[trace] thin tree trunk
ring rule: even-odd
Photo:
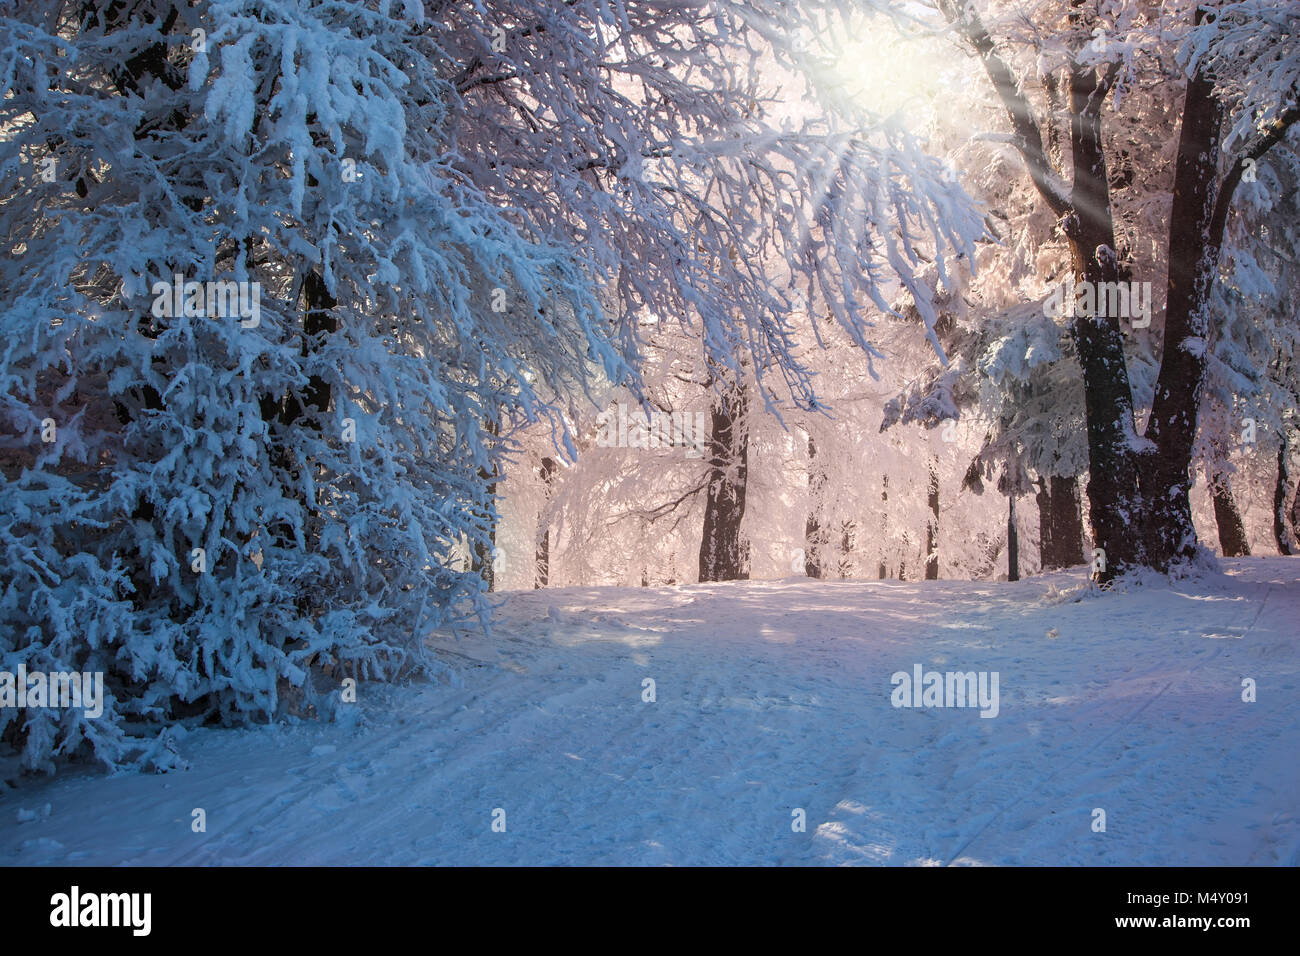
[[[479,478],[484,484],[485,495],[481,507],[475,509],[475,519],[486,531],[486,536],[476,538],[472,547],[471,571],[481,577],[489,593],[496,589],[495,564],[497,533],[495,509],[495,501],[500,474],[499,466],[494,462],[491,468],[479,468]],[[490,441],[500,435],[500,422],[494,419],[488,419],[484,430]]]
[[[1020,581],[1018,557],[1018,534],[1016,517],[1015,494],[1008,495],[1009,508],[1008,515],[1008,582]]]
[[[882,557],[879,563],[878,574],[878,579],[886,579],[888,575],[887,561],[884,556],[884,547],[887,540],[888,526],[888,475],[883,475],[882,480],[882,503],[883,515],[881,525],[882,532],[881,537]]]
[[[1289,445],[1284,424],[1280,429],[1276,476],[1273,503],[1273,531],[1279,554],[1286,555],[1293,555],[1297,553],[1297,546],[1293,528],[1288,523],[1287,505],[1290,493]]]
[[[549,527],[549,507],[552,491],[552,480],[555,467],[555,461],[549,457],[543,457],[539,471],[545,490],[545,502],[539,520],[535,561],[535,590],[548,586],[549,579],[550,538]]]
[[[1043,572],[1060,568],[1056,555],[1052,531],[1054,518],[1052,495],[1046,478],[1040,475],[1036,483],[1035,499],[1038,509],[1040,541],[1040,562]]]
[[[1300,484],[1298,484],[1293,496],[1290,511],[1290,515],[1291,527],[1300,538]]]
[[[809,494],[809,506],[805,527],[805,574],[811,578],[821,578],[823,574],[823,537],[824,508],[823,495],[827,477],[824,467],[817,461],[815,440],[809,435],[807,441],[809,464],[808,480]]]
[[[930,512],[930,517],[927,523],[926,536],[927,555],[925,573],[925,580],[937,580],[939,575],[938,533],[940,514],[938,466],[937,457],[931,455],[928,472],[928,505]]]

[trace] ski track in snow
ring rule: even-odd
[[[757,581],[658,589],[563,588],[510,594],[493,636],[439,634],[430,639],[459,680],[402,687],[360,686],[361,727],[307,723],[239,731],[197,730],[180,744],[192,769],[168,775],[106,775],[84,767],[0,789],[0,862],[11,864],[138,865],[285,864],[477,864],[1300,865],[1300,560],[1271,558],[1224,561],[1230,576],[1142,586],[1104,597],[1082,591],[1082,570],[1014,583]],[[927,670],[998,671],[1001,714],[984,720],[977,709],[894,709],[889,676],[919,663]],[[1258,702],[1241,702],[1242,677],[1257,680]],[[191,832],[191,810],[206,810],[207,832]],[[506,833],[491,832],[492,810],[506,810]],[[791,832],[794,808],[806,810],[807,831]],[[641,701],[644,677],[656,681],[656,702]],[[1092,832],[1093,808],[1106,812],[1106,833]]]

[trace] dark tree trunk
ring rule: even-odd
[[[925,568],[925,580],[937,580],[939,576],[938,533],[940,515],[938,466],[937,459],[932,456],[929,462],[928,485],[928,505],[930,512],[930,517],[927,523],[926,538],[927,557]]]
[[[1043,571],[1058,569],[1060,565],[1056,557],[1055,544],[1053,538],[1053,514],[1051,490],[1046,479],[1041,476],[1036,481],[1035,501],[1038,508],[1040,543],[1040,562]]]
[[[1217,190],[1216,183],[1223,107],[1214,94],[1213,81],[1199,72],[1188,81],[1176,167],[1170,229],[1167,302],[1160,369],[1145,437],[1155,444],[1142,470],[1143,496],[1149,505],[1144,532],[1149,563],[1162,570],[1196,552],[1197,541],[1189,500],[1191,462],[1205,368],[1205,349],[1184,346],[1209,339],[1208,301],[1219,258],[1222,230],[1212,231]],[[1215,494],[1216,518],[1222,505]]]
[[[710,474],[699,559],[699,582],[749,579],[747,548],[741,534],[746,498],[748,441],[747,401],[743,385],[736,385],[714,401],[711,412],[710,455]]]
[[[1236,557],[1249,556],[1250,552],[1247,538],[1242,519],[1231,492],[1230,485],[1226,477],[1222,477],[1209,483],[1218,531],[1219,540],[1222,552],[1225,557]]]
[[[805,574],[811,578],[822,578],[823,572],[824,531],[823,495],[827,477],[824,467],[817,461],[815,441],[811,435],[807,439],[809,463],[808,483],[809,491],[809,506],[805,527]]]
[[[1018,536],[1015,500],[1016,496],[1013,494],[1008,496],[1009,507],[1007,528],[1008,534],[1008,581],[1020,581],[1018,555]]]
[[[1083,526],[1078,477],[1065,477],[1052,475],[1050,479],[1050,500],[1054,567],[1065,568],[1085,563]]]
[[[475,511],[475,522],[483,532],[472,543],[471,571],[479,576],[484,582],[486,591],[493,592],[497,585],[494,562],[496,555],[496,522],[495,501],[500,474],[499,466],[494,462],[491,468],[480,468],[478,475],[484,486],[484,497]],[[484,430],[489,437],[489,445],[500,433],[500,422],[495,419],[489,419]]]
[[[881,541],[882,553],[887,540],[888,522],[888,475],[883,475],[882,480],[882,507],[884,512],[881,525]],[[884,579],[888,577],[887,560],[882,556],[878,569],[878,579]]]
[[[535,562],[536,568],[535,589],[546,587],[549,581],[550,536],[549,531],[549,504],[552,492],[552,479],[556,463],[549,457],[542,457],[539,473],[545,487],[545,502],[539,520]]]
[[[1133,404],[1118,316],[1075,316],[1071,326],[1083,372],[1089,452],[1089,476],[1087,491],[1094,542],[1107,554],[1106,569],[1098,578],[1103,585],[1131,566],[1143,563],[1141,539],[1131,526],[1134,516],[1142,514],[1138,472],[1132,446],[1135,433]],[[1094,69],[1076,67],[1070,72],[1071,145],[1074,173],[1071,207],[1062,222],[1070,246],[1076,282],[1107,283],[1120,280],[1102,135],[1101,109],[1106,93]]]
[[[1273,502],[1273,531],[1279,554],[1286,555],[1294,555],[1298,552],[1294,525],[1290,520],[1287,506],[1291,492],[1289,453],[1289,444],[1284,424],[1280,430],[1276,477]]]
[[[1294,494],[1290,510],[1290,516],[1291,526],[1298,536],[1300,536],[1300,485],[1298,485]]]

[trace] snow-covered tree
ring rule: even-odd
[[[564,4],[282,0],[137,1],[111,5],[52,1],[0,3],[0,66],[8,91],[0,109],[1,218],[9,253],[0,283],[4,440],[0,650],[5,668],[104,671],[111,696],[101,720],[50,710],[4,710],[0,733],[35,768],[87,746],[103,762],[169,763],[168,737],[151,731],[176,720],[230,722],[339,706],[338,682],[423,666],[422,629],[454,614],[483,612],[484,560],[495,557],[495,489],[519,425],[547,418],[563,448],[565,403],[603,382],[627,387],[639,401],[640,319],[650,313],[682,324],[716,368],[777,382],[797,402],[811,402],[811,372],[795,356],[788,293],[771,282],[775,261],[858,347],[868,347],[864,302],[881,300],[882,271],[910,286],[922,237],[941,258],[966,249],[982,226],[959,190],[903,130],[863,127],[827,110],[797,122],[776,122],[762,77],[771,63],[800,66],[793,38],[845,14],[836,3],[575,0]],[[478,574],[456,556],[466,547],[478,556]]]

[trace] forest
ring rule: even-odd
[[[1291,565],[1227,562],[1299,553],[1300,258],[1300,3],[1265,0],[0,0],[0,343],[0,752],[16,776],[86,761],[108,770],[176,770],[190,732],[317,718],[346,724],[359,687],[449,678],[460,634],[501,648],[512,627],[581,632],[583,614],[674,594],[770,602],[714,610],[765,634],[790,580],[866,614],[905,584],[918,601],[1007,600],[1009,621],[1034,578],[1104,608],[1251,567],[1296,583]],[[94,708],[39,703],[29,677],[99,675]]]

